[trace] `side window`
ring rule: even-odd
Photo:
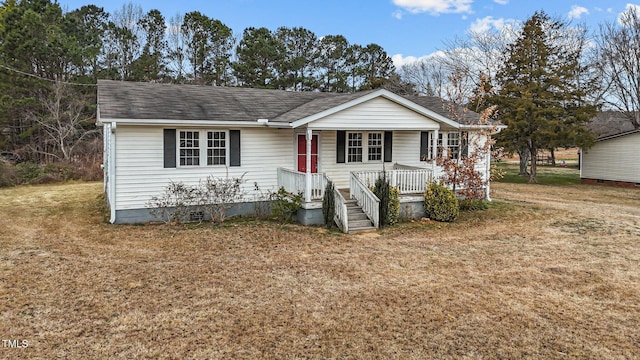
[[[351,163],[354,162],[361,162],[363,161],[362,157],[363,153],[363,133],[348,133],[347,140],[347,162]]]
[[[382,147],[383,149],[382,142],[382,133],[368,133],[368,161],[382,161]]]
[[[179,136],[179,162],[181,166],[196,166],[200,165],[200,148],[199,131],[180,131]]]
[[[448,157],[451,159],[457,159],[459,158],[460,150],[460,133],[456,132],[452,132],[447,134],[447,141]]]
[[[207,165],[226,165],[227,147],[227,135],[225,131],[207,131]]]

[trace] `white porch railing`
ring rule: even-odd
[[[379,205],[380,201],[362,180],[357,173],[352,172],[350,178],[350,191],[351,197],[357,200],[359,206],[361,206],[363,211],[369,218],[372,221],[375,228],[379,228]]]
[[[349,232],[348,223],[348,212],[347,208],[346,201],[343,196],[338,189],[334,189],[334,193],[335,203],[334,207],[335,211],[334,220],[342,232],[347,233]]]
[[[297,194],[299,193],[304,194],[306,185],[306,173],[300,172],[293,170],[282,168],[278,168],[277,171],[278,183],[278,187],[284,187],[285,190],[291,193]],[[321,200],[324,195],[325,188],[327,184],[328,180],[324,173],[312,173],[311,196],[311,200]]]
[[[426,184],[433,179],[433,173],[431,169],[419,168],[413,168],[401,165],[402,169],[396,169],[394,165],[394,170],[387,170],[386,175],[391,185],[399,189],[399,194],[409,194],[424,193],[426,190]],[[361,171],[355,172],[365,185],[371,187],[375,185],[375,181],[380,177],[380,171],[373,170],[369,171]]]

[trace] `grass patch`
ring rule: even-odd
[[[537,170],[537,176],[538,184],[545,185],[567,185],[578,184],[580,183],[579,170],[577,167],[564,167],[545,165],[538,165]],[[526,176],[518,176],[519,165],[516,163],[498,162],[497,167],[505,172],[505,174],[503,178],[495,182],[522,184],[528,183],[530,177]]]
[[[640,275],[639,210],[640,190],[569,185],[537,187],[505,183],[493,184],[493,201],[486,210],[463,212],[453,224],[428,221],[407,222],[373,233],[347,235],[316,228],[243,218],[212,224],[115,226],[103,223],[98,182],[0,188],[0,298],[4,299],[0,332],[5,338],[28,340],[27,349],[0,349],[2,357],[17,359],[48,358],[394,358],[632,358],[640,352]]]

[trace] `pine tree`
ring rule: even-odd
[[[531,170],[529,183],[537,183],[537,169],[535,160],[539,150],[555,146],[588,146],[592,140],[592,136],[586,128],[586,123],[595,115],[596,107],[584,100],[589,83],[583,83],[585,68],[579,62],[583,47],[566,44],[562,39],[571,30],[561,21],[552,19],[543,12],[537,12],[526,21],[517,40],[509,46],[509,58],[497,75],[496,82],[501,89],[498,95],[492,98],[492,102],[498,105],[502,122],[508,126],[500,135],[503,141],[510,142],[516,147],[526,147],[531,157]]]

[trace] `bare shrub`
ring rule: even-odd
[[[212,176],[208,176],[205,182],[199,184],[197,192],[197,203],[210,217],[212,222],[223,222],[227,217],[228,210],[238,201],[244,197],[244,193],[241,186],[243,182],[244,175],[239,178],[228,177],[226,178],[217,178]]]

